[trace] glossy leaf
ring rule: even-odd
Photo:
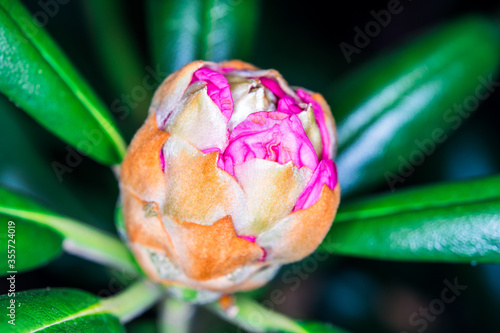
[[[367,190],[384,181],[392,189],[401,184],[426,157],[433,153],[438,145],[446,140],[450,133],[459,128],[463,121],[474,111],[481,100],[487,99],[499,84],[492,81],[500,63],[500,30],[498,24],[481,17],[467,17],[431,30],[415,41],[410,42],[396,50],[385,50],[381,56],[361,67],[348,77],[336,84],[329,99],[338,124],[339,154],[336,159],[343,196]]]
[[[116,238],[101,231],[77,221],[67,218],[47,209],[28,198],[4,188],[0,188],[0,214],[8,215],[10,219],[16,221],[19,219],[49,228],[61,234],[64,238],[64,249],[68,252],[97,262],[133,272],[137,271],[137,266],[130,253],[123,243]]]
[[[10,275],[12,271],[19,273],[42,266],[46,264],[57,257],[62,250],[62,243],[63,239],[60,234],[49,228],[41,226],[19,219],[12,219],[8,216],[0,214],[0,225],[1,229],[0,236],[0,248],[5,251],[5,259],[0,262],[0,275]]]
[[[120,163],[125,153],[125,144],[114,124],[106,107],[77,72],[60,49],[41,27],[34,22],[32,17],[18,0],[0,0],[0,28],[3,32],[0,36],[0,91],[50,131],[79,150],[81,154],[86,155],[102,163],[109,165]]]
[[[251,49],[253,39],[257,26],[257,14],[259,1],[209,0],[204,0],[204,16],[201,39],[201,53],[203,60],[220,61],[235,58],[246,59]]]
[[[318,250],[335,254],[390,260],[465,263],[500,263],[500,175],[483,179],[421,187],[414,189],[361,200],[343,205],[337,216],[334,225]]]
[[[257,25],[256,20],[258,12],[259,1],[202,0],[188,1],[178,1],[150,0],[149,4],[150,38],[154,63],[159,64],[162,69],[172,72],[192,61],[199,59],[218,61],[234,58],[248,58]]]
[[[14,305],[15,313],[15,326],[11,325],[7,320],[0,321],[0,331],[5,332],[10,332],[14,327],[16,332],[32,332],[36,331],[53,332],[102,332],[103,327],[106,327],[106,332],[125,332],[118,318],[102,308],[99,298],[86,292],[72,289],[48,289],[50,288],[20,292],[17,292],[14,298],[7,295],[0,296],[0,305],[3,309],[7,309],[12,313],[8,306]],[[12,299],[16,303],[11,303]]]
[[[172,72],[197,58],[200,53],[200,46],[198,42],[201,30],[200,19],[202,11],[202,0],[186,1],[177,1],[149,0],[148,7],[150,44],[152,49],[153,63],[158,64],[168,72]]]
[[[102,299],[86,292],[80,290],[59,288],[55,289],[43,289],[18,292],[14,295],[8,293],[0,297],[0,306],[6,310],[9,319],[14,319],[15,326],[6,320],[0,321],[0,332],[11,331],[14,327],[16,332],[33,332],[37,331],[50,332],[103,332],[104,328],[106,332],[125,332],[120,322],[125,323],[141,314],[158,300],[161,295],[161,288],[147,281],[139,280],[118,294]],[[11,312],[14,316],[10,316]]]

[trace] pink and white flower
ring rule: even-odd
[[[256,288],[267,282],[282,264],[299,260],[312,253],[322,241],[330,227],[338,207],[340,192],[334,160],[336,139],[335,124],[329,108],[321,95],[299,88],[291,88],[276,70],[261,70],[240,61],[213,63],[199,61],[189,64],[166,79],[155,94],[148,118],[131,143],[121,171],[121,192],[128,243],[142,267],[153,279],[169,285],[181,285],[200,290],[225,293]]]

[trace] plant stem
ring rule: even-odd
[[[0,207],[0,213],[16,216],[51,228],[63,235],[64,237],[63,247],[67,252],[77,256],[83,257],[89,260],[130,272],[137,272],[137,267],[132,256],[124,244],[117,238],[105,232],[71,219],[45,213],[41,213],[5,207]]]
[[[101,300],[101,309],[118,317],[122,323],[125,323],[140,315],[150,307],[157,301],[158,301],[162,294],[162,290],[160,286],[150,281],[141,279],[128,288],[124,291],[114,296]]]
[[[159,331],[162,333],[188,333],[190,326],[190,322],[194,314],[195,308],[192,304],[176,299],[172,297],[167,297],[164,301],[162,305],[161,314],[159,317]]]
[[[218,303],[216,302],[207,305],[208,308],[216,313],[224,319],[246,330],[253,332],[274,332],[278,330],[293,333],[307,333],[307,331],[290,318],[270,310],[257,303],[258,302],[243,296],[239,295],[234,297],[234,307],[232,306],[228,309],[222,309]]]

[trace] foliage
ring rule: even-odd
[[[418,38],[376,57],[334,84],[328,97],[338,123],[340,180],[346,199],[329,234],[317,252],[394,261],[498,264],[500,260],[500,179],[497,175],[474,180],[441,183],[360,198],[356,194],[368,192],[386,180],[390,187],[408,175],[400,175],[406,165],[398,157],[427,149],[431,154],[453,133],[475,108],[463,113],[444,112],[456,101],[478,100],[495,90],[491,80],[500,65],[500,24],[480,15],[459,18],[421,34]],[[2,274],[21,273],[41,267],[58,258],[64,251],[128,273],[127,284],[136,281],[120,293],[104,298],[79,290],[63,288],[17,292],[15,298],[18,314],[15,328],[17,332],[48,331],[99,331],[103,325],[109,332],[123,332],[125,324],[158,302],[166,293],[165,289],[139,277],[141,273],[127,249],[116,237],[37,202],[31,196],[3,186],[0,190],[1,248],[15,245],[15,266],[10,267],[7,261],[0,263]],[[13,103],[66,144],[66,163],[53,162],[51,166],[60,180],[64,174],[71,173],[84,155],[107,167],[116,167],[125,155],[126,145],[114,118],[114,110],[110,110],[53,39],[18,0],[0,0],[0,91]],[[257,19],[261,4],[257,1],[202,0],[178,1],[149,0],[146,8],[146,21],[152,58],[166,74],[197,58],[216,61],[229,58],[250,58],[257,33]],[[141,56],[136,51],[137,43],[129,34],[118,2],[89,1],[87,10],[92,30],[97,37],[96,47],[115,91],[132,90],[141,84]],[[235,313],[217,303],[206,306],[210,311],[244,329],[261,332],[344,332],[330,324],[294,320],[262,306],[249,295],[236,295],[232,306],[239,310]],[[9,160],[21,168],[33,169],[33,181],[47,182],[40,156],[25,137],[16,139],[22,150],[9,155]],[[145,113],[144,97],[126,125],[125,133],[139,125]],[[0,297],[0,308],[9,308],[12,297],[7,293]],[[5,331],[13,326],[2,319],[0,330]],[[103,11],[112,12],[109,22],[103,23]],[[9,226],[15,229],[15,243],[9,232]],[[116,44],[109,41],[115,36],[121,36]],[[68,199],[64,192],[57,199]],[[149,99],[152,91],[145,91]],[[484,95],[478,95],[479,86]]]

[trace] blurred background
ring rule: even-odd
[[[330,322],[353,332],[500,332],[500,266],[490,265],[423,264],[379,261],[336,256],[326,258],[309,260],[286,266],[271,284],[254,292],[255,296],[275,310],[295,318]],[[256,27],[256,38],[240,40],[242,59],[262,68],[277,68],[290,84],[303,86],[328,96],[337,81],[373,57],[389,52],[391,47],[410,40],[430,27],[468,13],[479,13],[500,18],[499,5],[487,0],[465,1],[441,0],[401,1],[402,11],[391,18],[391,22],[358,54],[352,54],[349,64],[339,46],[343,41],[352,44],[356,26],[363,28],[372,18],[370,11],[386,9],[389,1],[353,2],[310,1],[262,1],[254,19],[248,22]],[[126,97],[138,83],[131,78],[141,78],[155,71],[162,77],[174,68],[157,68],[151,48],[148,33],[150,8],[139,1],[121,1],[118,9],[94,1],[72,0],[59,5],[58,12],[48,17],[45,27],[110,108],[115,108],[116,121],[129,140],[144,118],[149,96],[129,104]],[[52,167],[53,161],[64,161],[68,146],[42,128],[4,97],[0,95],[0,183],[30,194],[49,207],[114,233],[113,215],[118,193],[116,180],[109,169],[85,157],[80,165],[58,179]],[[402,184],[401,188],[422,184],[500,173],[500,156],[498,149],[500,141],[499,120],[500,93],[493,93],[463,125]],[[61,286],[78,288],[96,293],[104,289],[116,292],[124,286],[109,269],[66,254],[44,268],[20,275],[16,281],[18,290]],[[444,281],[455,281],[468,287],[437,316],[430,316],[424,324],[410,323],[413,314],[436,303],[446,285]],[[193,332],[236,332],[236,328],[218,319],[203,309],[199,309]],[[127,326],[131,331],[142,332],[154,329],[153,309]],[[125,34],[134,42],[132,48],[124,46],[123,29],[115,33],[114,17],[123,17],[126,28]],[[22,0],[33,14],[44,10],[45,0]],[[140,67],[128,68],[122,54],[111,50],[121,50],[134,53],[131,57]],[[123,80],[117,80],[112,71],[128,73]],[[387,184],[381,184],[373,193],[389,191]],[[274,290],[280,290],[279,300],[270,302]],[[245,6],[245,0],[230,2],[234,6]],[[107,29],[109,34],[101,35],[98,27]],[[2,280],[2,294],[7,285]]]

